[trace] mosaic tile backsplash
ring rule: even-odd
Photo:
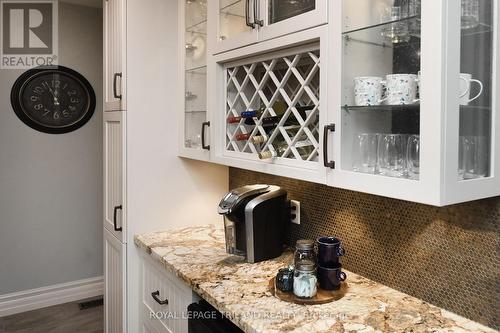
[[[301,202],[301,225],[291,225],[287,233],[287,243],[293,245],[297,239],[306,238],[314,239],[321,235],[335,236],[341,239],[346,250],[342,263],[346,269],[496,329],[500,329],[498,314],[500,313],[500,267],[499,262],[500,240],[500,197],[440,208],[340,189],[302,181],[238,169],[230,168],[230,188],[257,183],[278,185],[287,190],[290,198]]]

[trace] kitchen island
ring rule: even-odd
[[[278,258],[263,262],[252,264],[246,263],[242,257],[230,255],[225,252],[223,225],[206,225],[195,227],[136,235],[135,244],[146,252],[165,269],[178,277],[191,287],[198,295],[230,318],[238,326],[246,332],[272,333],[283,332],[305,333],[322,332],[497,332],[492,329],[408,295],[348,271],[347,275],[348,291],[342,299],[328,304],[309,306],[291,304],[275,298],[269,290],[269,280],[277,273],[278,269],[291,264],[293,253],[288,251]]]

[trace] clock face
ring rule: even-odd
[[[85,124],[92,116],[95,106],[95,94],[89,82],[80,74],[68,68],[61,66],[53,66],[49,67],[39,67],[26,72],[18,78],[12,90],[11,101],[15,112],[24,123],[37,130],[48,133],[64,133],[76,130]]]

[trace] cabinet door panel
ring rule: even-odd
[[[258,33],[257,28],[253,22],[254,16],[254,6],[258,6],[258,0],[216,0],[209,2],[209,18],[213,18],[213,22],[209,22],[214,28],[213,32],[216,34],[212,36],[212,50],[214,54],[230,50],[257,42]]]
[[[109,111],[124,110],[126,106],[125,103],[125,88],[126,84],[125,61],[125,33],[126,29],[125,22],[126,5],[125,0],[104,0],[104,43],[103,47],[104,53],[104,110]]]
[[[299,31],[327,23],[328,19],[327,12],[328,4],[328,0],[294,0],[290,1],[274,0],[260,0],[260,12],[257,19],[262,25],[259,29],[259,41],[263,41]]]
[[[126,296],[125,292],[126,280],[126,245],[121,242],[109,232],[105,228],[104,233],[104,266],[105,288],[104,300],[105,322],[105,333],[122,333],[126,331],[125,317],[126,309]]]
[[[124,236],[126,228],[126,221],[124,211],[124,156],[123,152],[124,148],[124,117],[123,112],[115,111],[117,112],[106,112],[104,115],[104,176],[104,227],[122,242],[127,242]]]

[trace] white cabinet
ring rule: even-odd
[[[141,304],[142,310],[141,325],[145,324],[149,326],[154,327],[160,332],[179,333],[188,333],[188,323],[185,315],[188,305],[199,299],[193,292],[189,286],[169,272],[158,263],[154,262],[148,255],[142,255],[141,262]]]
[[[295,0],[291,1],[275,0],[214,0],[209,3],[209,24],[213,26],[212,33],[209,35],[213,53],[219,53],[255,43],[260,42],[327,23],[327,10],[328,0]]]
[[[125,161],[124,151],[125,135],[124,127],[125,113],[118,111],[112,112],[105,112],[103,118],[103,131],[104,145],[103,150],[104,156],[103,160],[104,164],[104,187],[103,191],[104,203],[104,228],[111,233],[122,242],[126,242],[125,234],[126,228],[126,220],[124,212],[125,193],[124,189]]]
[[[329,74],[329,123],[335,124],[335,131],[324,131],[328,161],[335,161],[328,173],[328,185],[395,198],[439,206],[500,195],[500,147],[497,134],[500,129],[500,118],[497,114],[499,90],[498,26],[499,4],[495,0],[473,1],[406,1],[407,6],[396,6],[390,1],[345,0],[332,2],[329,22],[331,50],[340,50],[330,57]]]
[[[209,160],[210,152],[210,124],[207,111],[207,47],[207,4],[206,0],[189,1],[179,0],[179,33],[180,47],[179,86],[183,87],[179,105],[182,112],[180,119],[180,147],[179,156],[203,160]]]
[[[121,242],[108,231],[104,229],[104,275],[105,279],[104,310],[104,319],[105,333],[119,333],[126,332],[126,319],[124,315],[126,310],[126,275],[123,273],[126,272],[126,245]]]
[[[213,111],[213,120],[216,137],[212,142],[215,148],[212,160],[226,165],[322,183],[326,183],[326,170],[323,166],[323,153],[320,139],[327,115],[327,70],[329,55],[326,25],[282,37],[224,53],[213,57],[211,66],[215,69],[215,82],[210,88],[209,96],[214,96],[211,106]]]
[[[104,56],[103,61],[104,75],[104,111],[126,110],[126,72],[125,68],[126,42],[126,0],[104,0],[103,7],[103,14],[104,18],[103,27],[103,50]]]

